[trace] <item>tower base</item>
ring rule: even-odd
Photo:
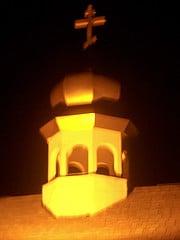
[[[45,207],[56,217],[65,216],[73,216],[92,215],[123,199],[127,197],[127,180],[123,178],[113,177],[104,175],[94,174],[87,174],[85,175],[67,176],[63,177],[59,177],[53,180],[48,183],[43,185],[42,192],[42,202]]]

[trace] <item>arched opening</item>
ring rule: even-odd
[[[68,173],[69,175],[76,174],[84,174],[88,172],[88,151],[86,147],[81,145],[78,145],[73,148],[71,153],[69,155],[67,159],[68,163]]]
[[[111,176],[115,175],[114,168],[114,157],[112,152],[108,147],[104,146],[100,146],[99,148],[98,146],[97,153],[97,169],[96,173],[101,174],[107,175],[111,175]]]

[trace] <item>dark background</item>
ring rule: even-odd
[[[140,2],[132,1],[91,1],[95,6],[97,15],[105,15],[107,19],[106,25],[95,29],[98,39],[98,43],[86,51],[82,51],[82,44],[85,38],[85,30],[73,30],[73,21],[82,17],[88,2],[79,0],[73,1],[66,1],[53,2],[39,1],[7,1],[1,5],[1,71],[1,127],[0,134],[1,138],[0,177],[0,195],[9,195],[39,193],[41,189],[41,185],[47,181],[47,147],[46,143],[39,134],[39,128],[53,117],[49,99],[49,94],[52,87],[68,73],[89,70],[115,78],[121,82],[122,94],[118,109],[120,114],[130,118],[139,130],[139,134],[130,150],[133,181],[134,186],[180,182],[179,119],[179,88],[178,84],[179,78],[179,40],[178,9],[177,5],[147,1]]]

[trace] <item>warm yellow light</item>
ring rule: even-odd
[[[122,153],[122,161],[125,161],[127,157],[127,151],[125,149]]]
[[[91,90],[93,89],[92,80],[90,79],[79,78],[77,82],[77,79],[75,78],[71,79],[67,78],[66,77],[63,83],[63,86],[64,98],[67,106],[78,105],[84,104],[88,104],[92,103],[94,96],[94,92]]]
[[[106,21],[105,17],[103,16],[99,17],[94,18],[93,25],[93,26],[97,26],[104,25]]]
[[[126,177],[120,178],[122,175],[122,158],[125,159],[125,151],[122,155],[122,135],[128,125],[128,121],[126,120],[100,114],[90,113],[85,113],[83,114],[69,115],[57,117],[55,118],[53,127],[56,126],[55,130],[49,128],[49,124],[47,127],[51,134],[47,134],[48,150],[48,183],[44,185],[42,194],[44,206],[56,217],[63,216],[72,216],[91,215],[113,204],[127,196],[127,181]],[[109,175],[99,175],[100,166],[106,166]],[[78,175],[72,175],[73,171],[78,172]],[[73,166],[77,170],[72,170]],[[105,150],[106,155],[102,154]]]
[[[43,197],[42,201],[44,205],[55,217],[64,216],[75,216],[90,215],[94,214],[107,207],[127,197],[127,180],[119,178],[102,175],[94,174],[88,174],[86,175],[79,175],[75,176],[59,177],[43,186]]]
[[[93,95],[92,92],[85,92],[83,91],[82,93],[72,96],[72,94],[70,98],[66,97],[66,105],[68,106],[75,105],[88,104],[92,103],[93,99]]]
[[[69,75],[67,76],[58,84],[55,87],[51,92],[50,101],[51,99],[51,105],[54,107],[58,105],[60,103],[66,104],[66,106],[89,104],[90,104],[94,101],[97,101],[101,99],[107,99],[111,100],[116,101],[120,98],[120,88],[119,83],[101,75],[96,75],[89,72],[84,72],[84,73]],[[82,26],[82,23],[79,24]],[[98,21],[97,24],[99,24]]]
[[[73,131],[84,130],[92,129],[94,127],[95,121],[95,113],[87,113],[89,114],[84,114],[72,115],[60,117],[56,117],[56,121],[58,126],[60,130],[69,130]]]
[[[122,155],[122,139],[124,136],[136,134],[136,130],[132,123],[127,119],[102,114],[92,113],[59,116],[56,117],[41,128],[42,135],[46,138],[48,145],[48,183],[43,185],[42,196],[44,205],[55,217],[64,216],[72,216],[91,215],[113,204],[127,196],[127,181],[124,169],[127,164],[122,164],[122,160],[126,160],[125,151]],[[120,97],[120,88],[119,83],[111,79],[101,75],[95,75],[89,71],[83,73],[68,75],[52,90],[50,99],[52,107],[56,107],[60,104],[64,104],[67,106],[75,106],[87,104],[91,104],[102,99],[106,100],[117,101]],[[96,26],[103,25],[106,21],[104,16],[90,19],[92,26]],[[89,19],[84,19],[75,21],[75,28],[85,28],[89,23]],[[87,46],[92,44],[97,39],[91,33],[87,27]],[[98,175],[101,173],[106,175]],[[77,175],[71,175],[76,173]]]
[[[74,24],[74,28],[77,29],[86,28],[88,24],[88,20],[84,19],[78,19],[80,20],[76,20]]]

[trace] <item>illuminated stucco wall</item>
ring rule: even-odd
[[[48,181],[52,180],[55,177],[56,173],[56,163],[57,161],[60,162],[60,157],[59,152],[60,154],[61,138],[61,133],[59,132],[53,136],[48,139]]]
[[[90,215],[94,214],[107,207],[127,197],[127,180],[125,179],[102,175],[94,174],[87,174],[85,175],[80,175],[64,177],[59,177],[48,183],[43,185],[43,189],[42,200],[43,204],[55,217],[64,216],[75,216]]]

